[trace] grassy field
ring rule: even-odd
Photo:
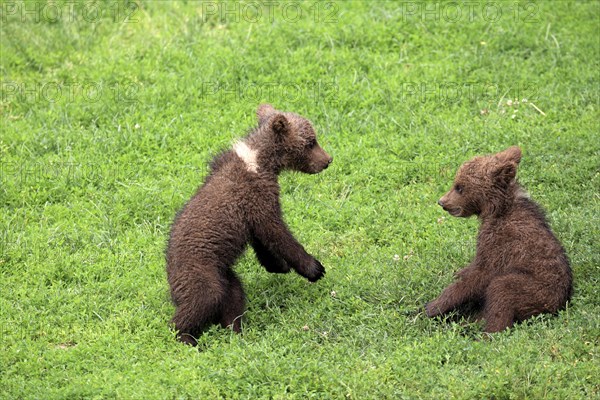
[[[138,2],[1,2],[0,272],[0,398],[5,399],[272,399],[600,399],[600,252],[600,137],[599,133],[600,5],[597,1],[427,3],[366,1],[247,3],[142,1]],[[267,274],[249,250],[236,266],[248,297],[242,335],[214,327],[201,337],[198,350],[179,344],[168,324],[173,312],[166,281],[164,251],[172,218],[203,180],[210,157],[256,125],[255,109],[263,101],[312,119],[324,148],[336,158],[331,168],[316,176],[285,172],[280,178],[285,219],[297,238],[327,267],[327,277],[312,285],[296,274]],[[452,273],[470,261],[474,253],[478,221],[448,217],[435,202],[449,188],[456,168],[473,155],[497,152],[515,143],[524,150],[518,179],[547,211],[551,225],[570,256],[576,285],[571,303],[557,316],[541,316],[487,339],[479,324],[426,319],[420,308],[453,280]]]

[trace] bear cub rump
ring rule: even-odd
[[[426,314],[430,317],[441,315],[461,306],[479,308],[484,319],[486,332],[497,332],[512,326],[514,322],[542,313],[555,313],[564,306],[570,298],[572,289],[572,276],[568,259],[563,248],[547,224],[543,211],[525,192],[516,181],[517,167],[521,158],[521,150],[514,146],[494,155],[475,158],[463,164],[457,172],[453,186],[438,202],[449,214],[458,217],[479,216],[480,227],[475,258],[468,266],[456,273],[458,280],[446,288],[438,298],[426,305]]]
[[[271,273],[287,273],[292,269],[312,282],[321,278],[325,272],[321,263],[305,251],[288,229],[282,218],[279,196],[278,174],[285,169],[314,174],[326,169],[333,159],[318,145],[313,127],[308,120],[296,114],[278,111],[266,104],[258,107],[258,127],[231,149],[212,160],[210,173],[201,187],[177,215],[172,226],[166,253],[168,281],[176,311],[172,320],[181,341],[195,346],[197,335],[210,324],[219,324],[224,327],[230,326],[238,333],[241,329],[240,319],[244,311],[244,292],[240,281],[231,268],[250,242],[260,263]]]

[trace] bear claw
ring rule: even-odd
[[[325,269],[323,265],[317,260],[313,258],[313,263],[311,267],[311,274],[306,276],[307,279],[311,282],[315,282],[322,278],[323,277],[325,273]]]

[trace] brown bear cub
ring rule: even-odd
[[[244,294],[241,283],[231,268],[250,242],[260,263],[271,273],[287,273],[292,269],[312,282],[319,280],[325,273],[323,265],[308,253],[287,228],[283,220],[279,197],[278,173],[286,169],[316,174],[328,167],[333,160],[317,143],[314,129],[308,120],[296,114],[277,111],[270,105],[260,105],[257,111],[258,127],[230,150],[219,155],[212,161],[210,173],[201,187],[174,219],[166,252],[168,280],[176,310],[172,320],[181,341],[193,345],[197,344],[195,337],[211,324],[219,324],[224,327],[230,327],[238,333],[241,329],[241,317],[244,311]]]
[[[485,331],[490,333],[501,331],[519,321],[543,313],[555,313],[564,306],[570,298],[572,289],[572,276],[568,259],[563,248],[547,224],[543,211],[525,192],[516,181],[517,167],[521,158],[521,150],[515,146],[494,155],[475,158],[463,164],[457,172],[452,189],[437,202],[445,211],[456,217],[478,216],[481,222],[475,259],[468,266],[456,273],[458,280],[446,288],[438,298],[426,305],[426,314],[431,318],[461,307],[479,308],[485,323]]]

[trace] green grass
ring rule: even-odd
[[[253,3],[231,4],[227,17],[224,3],[168,2],[113,3],[1,2],[0,268],[0,399],[140,398],[409,399],[599,399],[600,275],[600,144],[599,136],[600,6],[598,2],[495,3],[503,14],[484,9],[486,2],[458,11],[447,3],[438,4],[439,15],[426,14],[422,3],[366,2],[302,3],[302,16],[296,19],[296,3],[282,2],[256,16]],[[299,239],[327,268],[326,278],[311,285],[295,273],[283,276],[265,273],[250,251],[236,264],[248,297],[242,336],[214,327],[200,338],[199,350],[178,344],[168,324],[173,312],[165,274],[164,248],[173,216],[203,180],[211,157],[256,124],[255,109],[261,101],[304,115],[314,121],[323,147],[336,158],[331,168],[316,177],[285,172],[280,179],[286,221]],[[575,279],[574,298],[558,316],[541,316],[487,339],[478,324],[427,319],[419,310],[452,280],[452,274],[473,257],[478,221],[450,218],[435,202],[449,187],[458,164],[474,155],[495,152],[517,143],[525,152],[518,176],[534,198],[546,208],[551,225],[570,255]]]

